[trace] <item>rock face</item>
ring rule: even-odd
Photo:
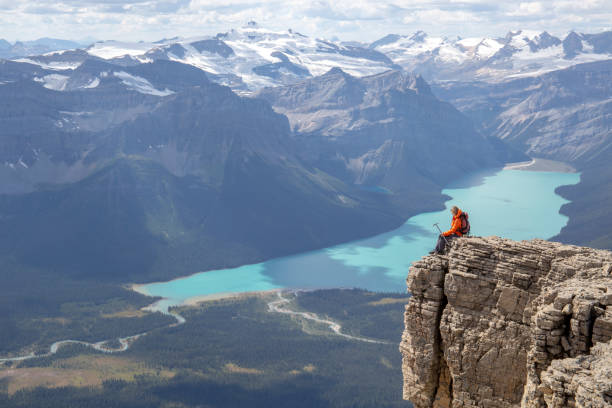
[[[433,91],[442,99],[448,101],[473,120],[483,133],[495,136],[522,150],[531,156],[571,162],[577,164],[588,162],[607,146],[612,120],[610,113],[612,109],[612,59],[585,64],[581,64],[529,78],[523,78],[496,84],[471,83],[437,84]]]
[[[383,187],[413,202],[414,193],[436,186],[444,186],[459,175],[479,169],[498,166],[502,163],[523,159],[498,141],[480,134],[469,120],[451,105],[436,98],[432,93],[429,86],[420,76],[402,71],[390,71],[380,74],[363,77],[351,76],[337,67],[324,74],[292,85],[261,90],[257,96],[270,102],[277,112],[286,115],[300,145],[302,159],[314,167],[319,168],[351,184]]]
[[[517,242],[496,237],[482,238],[473,237],[455,240],[446,256],[426,256],[412,265],[407,282],[413,296],[406,307],[404,332],[400,348],[403,355],[404,397],[418,407],[603,407],[612,405],[612,253],[605,251],[539,240]]]

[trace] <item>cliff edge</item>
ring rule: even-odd
[[[612,252],[539,240],[518,242],[494,237],[482,238],[472,237],[454,240],[447,255],[426,256],[412,265],[407,281],[412,296],[405,310],[405,328],[400,346],[403,357],[404,397],[417,407],[612,407]]]

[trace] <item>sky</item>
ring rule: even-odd
[[[43,37],[61,38],[84,42],[110,39],[132,41],[153,41],[163,38],[211,35],[239,27],[252,20],[269,29],[283,31],[289,28],[309,36],[322,38],[370,42],[391,33],[409,34],[421,29],[431,35],[471,37],[501,37],[511,30],[528,29],[548,32],[559,36],[573,30],[594,34],[612,28],[612,0],[491,1],[487,0],[403,0],[391,1],[369,0],[284,0],[280,1],[232,0],[108,0],[104,1],[80,0],[0,0],[0,37],[12,42],[19,40],[31,40]]]

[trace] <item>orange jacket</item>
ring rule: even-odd
[[[460,217],[461,213],[463,212],[459,209],[456,215],[453,216],[452,221],[451,228],[447,231],[442,234],[445,236],[449,236],[453,234],[457,234],[458,236],[462,236],[462,233],[460,232],[462,224]]]

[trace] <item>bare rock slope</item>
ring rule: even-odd
[[[400,347],[403,357],[404,397],[418,407],[612,407],[612,252],[539,240],[517,242],[495,237],[481,238],[473,237],[456,240],[446,256],[427,256],[414,263],[407,280],[411,298],[405,312],[405,329]]]

